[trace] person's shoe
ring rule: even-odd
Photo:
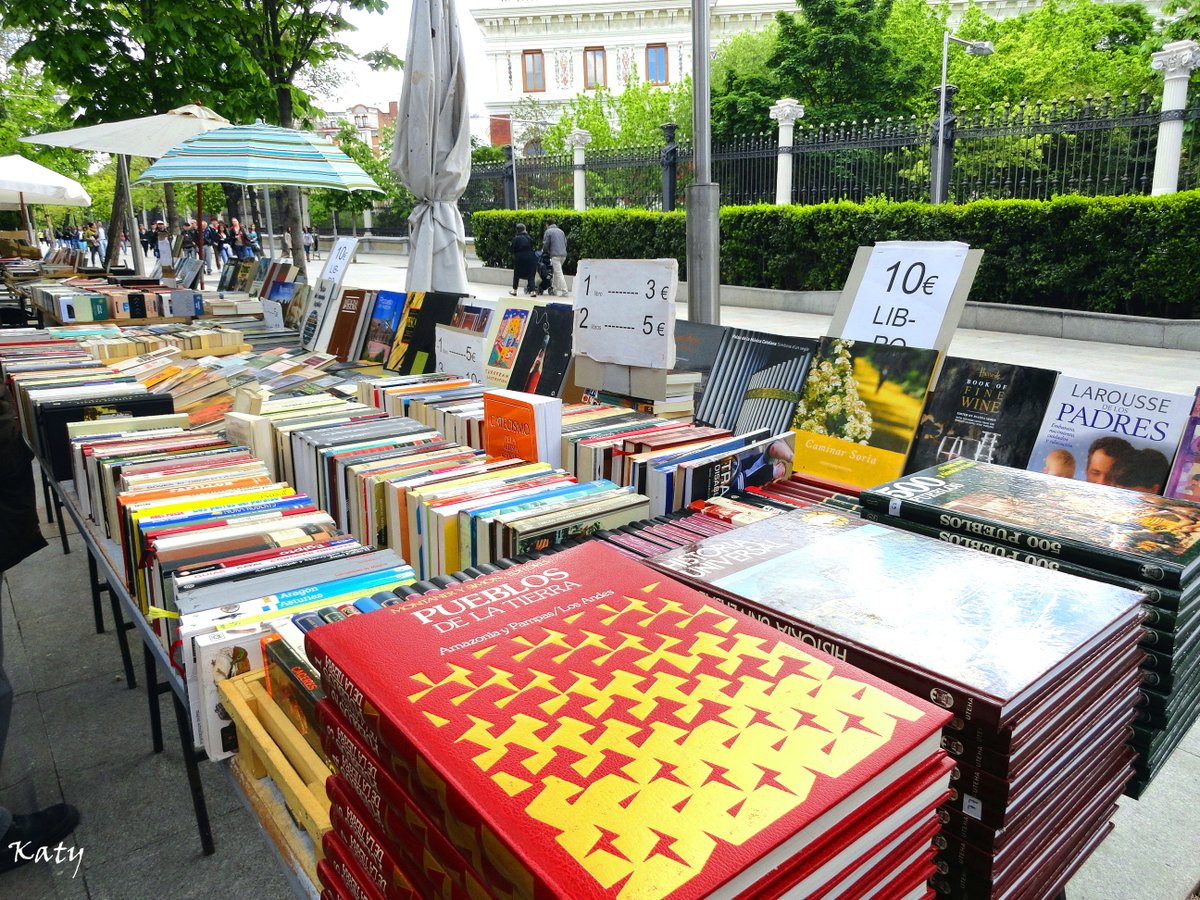
[[[34,860],[38,849],[51,848],[71,833],[80,822],[79,811],[69,804],[61,803],[28,815],[14,815],[12,823],[0,839],[0,873],[10,871]]]
[[[510,290],[509,293],[512,296],[517,296],[517,292],[514,288],[514,290]]]

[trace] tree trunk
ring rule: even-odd
[[[123,228],[127,212],[125,208],[126,203],[124,170],[118,160],[113,205],[107,230],[108,238],[107,253],[103,264],[106,271],[110,270],[119,259],[121,246],[120,235]]]
[[[225,196],[225,203],[229,218],[236,218],[241,219],[241,212],[242,190],[241,186],[222,182],[221,186]]]
[[[286,201],[284,226],[291,236],[293,262],[306,277],[307,268],[303,250],[301,210],[299,189],[293,185],[285,188]],[[287,86],[277,86],[276,91],[280,123],[283,128],[294,128],[294,112],[291,91]]]
[[[173,239],[178,232],[178,214],[175,194],[174,183],[164,183],[164,193],[166,208],[166,222],[168,235]]]

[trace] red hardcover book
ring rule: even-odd
[[[486,897],[487,893],[477,881],[472,882],[473,894],[463,889],[461,873],[448,870],[462,859],[442,860],[421,838],[421,833],[415,829],[408,833],[412,836],[403,842],[391,843],[371,818],[361,810],[352,791],[337,774],[329,778],[326,785],[327,794],[331,802],[331,822],[333,830],[351,851],[363,871],[389,900],[401,900],[408,883],[421,888],[426,895],[452,900],[468,900],[473,897]]]
[[[321,842],[324,853],[324,861],[335,875],[345,896],[351,900],[387,900],[384,894],[374,887],[344,843],[332,830],[324,834]],[[420,891],[409,883],[409,892],[398,895],[404,900],[424,900]]]
[[[391,751],[419,771],[425,790],[415,798],[436,821],[472,829],[489,862],[532,895],[589,898],[628,896],[683,898],[748,891],[935,754],[947,712],[720,605],[691,589],[594,543],[306,633],[306,647],[329,698],[375,753]]]
[[[422,786],[407,780],[407,760],[395,759],[385,751],[382,759],[376,757],[327,700],[317,702],[317,720],[323,748],[339,774],[340,781],[357,799],[358,809],[370,817],[392,847],[407,847],[409,855],[427,850],[443,863],[449,876],[471,896],[479,896],[483,883],[487,884],[486,892],[499,900],[518,900],[522,895],[518,888],[493,868],[488,867],[472,831],[460,827],[444,832],[418,806],[412,797]]]

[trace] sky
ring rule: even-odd
[[[356,53],[361,54],[387,45],[389,50],[402,58],[406,55],[411,7],[411,0],[390,0],[388,9],[381,14],[350,10],[346,18],[357,30],[344,36],[343,41]],[[403,73],[395,71],[374,72],[364,62],[348,61],[340,65],[344,77],[340,90],[323,104],[329,109],[344,109],[355,103],[361,103],[385,109],[390,101],[399,99]],[[472,61],[484,59],[484,39],[470,13],[471,2],[457,2],[456,6],[467,60],[468,101],[473,115],[485,116],[484,100],[487,82],[482,65],[472,66]],[[472,121],[472,133],[486,134],[486,119],[477,118]]]

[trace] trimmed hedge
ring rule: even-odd
[[[986,251],[971,294],[974,301],[1171,318],[1200,318],[1200,190],[1157,197],[1063,197],[1048,201],[986,200],[960,205],[878,201],[795,206],[724,207],[721,211],[721,281],[726,284],[788,290],[841,290],[858,247],[886,240],[959,240]],[[510,244],[516,221],[524,222],[537,242],[547,222],[556,221],[568,235],[569,258],[564,270],[573,274],[578,258],[678,258],[681,278],[686,278],[686,214],[634,210],[595,209],[583,213],[570,210],[488,211],[473,214],[476,253],[487,266],[511,267]]]

